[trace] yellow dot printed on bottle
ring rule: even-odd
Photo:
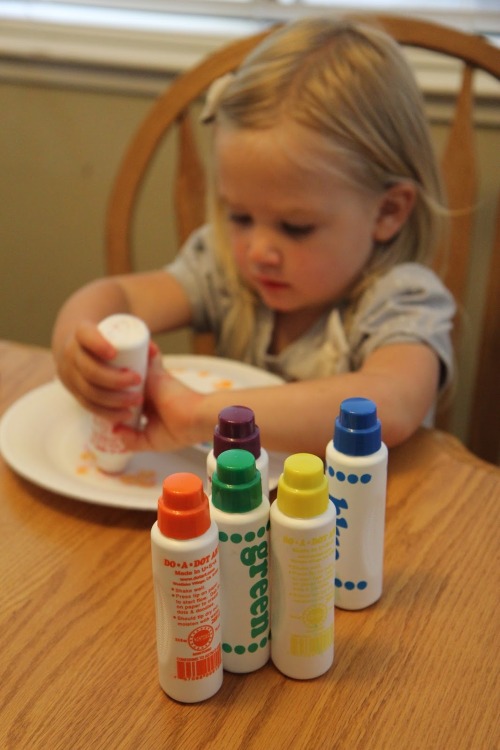
[[[309,626],[316,626],[321,624],[327,619],[328,613],[328,608],[324,605],[316,605],[308,608],[303,612],[302,617],[305,624]]]

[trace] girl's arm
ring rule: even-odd
[[[138,383],[138,376],[130,371],[120,371],[108,365],[117,352],[99,333],[97,325],[103,318],[115,313],[129,313],[141,318],[153,333],[165,330],[169,330],[189,324],[191,317],[190,306],[182,288],[174,278],[164,271],[155,271],[148,273],[110,277],[90,283],[70,297],[60,310],[53,330],[52,347],[58,373],[61,380],[84,407],[98,414],[116,419],[127,419],[128,409],[137,404],[140,395],[123,390]]]
[[[148,376],[147,391],[149,402],[146,406],[150,421],[144,433],[136,433],[126,428],[120,429],[128,446],[133,450],[170,450],[199,442],[210,441],[221,409],[237,402],[252,408],[261,431],[262,442],[266,449],[291,453],[306,451],[323,456],[327,442],[332,439],[335,419],[339,412],[340,402],[347,397],[360,396],[370,398],[376,403],[382,426],[383,439],[389,447],[402,442],[418,428],[433,404],[438,390],[439,362],[437,355],[425,344],[402,343],[384,346],[372,353],[359,371],[278,386],[212,393],[207,395],[198,394],[178,382],[162,369],[161,359],[157,356]]]

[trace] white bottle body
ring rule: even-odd
[[[142,390],[147,367],[150,333],[142,320],[127,314],[118,314],[109,316],[99,323],[98,327],[103,336],[116,348],[117,354],[111,363],[113,367],[130,369],[140,374],[143,383],[129,390]],[[113,432],[114,422],[101,417],[92,416],[90,444],[92,451],[95,455],[98,468],[107,473],[119,473],[124,471],[132,455],[126,450],[120,437]],[[137,428],[141,415],[141,408],[137,406],[127,424]]]
[[[383,585],[383,561],[388,452],[384,442],[375,453],[364,456],[351,456],[339,452],[330,440],[326,450],[326,473],[328,480],[330,499],[337,509],[337,553],[335,582],[336,586],[335,603],[340,608],[354,610],[368,607],[381,597]]]
[[[209,698],[219,690],[222,684],[220,584],[218,545],[218,531],[215,523],[201,536],[187,540],[172,539],[161,534],[156,521],[151,530],[152,562],[155,599],[159,679],[162,689],[172,698],[180,702],[191,703],[202,701]]]
[[[267,451],[261,447],[259,457],[255,459],[256,463],[256,469],[260,472],[262,485],[262,490],[265,495],[269,497],[269,456]],[[217,461],[213,449],[207,454],[206,471],[207,481],[206,488],[207,495],[211,495],[212,491],[212,477],[217,468]]]
[[[219,530],[219,543],[221,591],[222,647],[223,666],[228,672],[247,673],[258,669],[268,662],[270,654],[270,581],[269,558],[269,520],[270,506],[268,498],[263,495],[260,507],[244,513],[229,513],[216,508],[210,500],[210,513]]]
[[[297,679],[309,679],[317,677],[326,672],[331,666],[334,658],[335,537],[336,513],[332,503],[323,514],[309,519],[295,518],[285,515],[274,501],[271,507],[271,581],[272,591],[271,628],[271,658],[276,667],[285,675]]]

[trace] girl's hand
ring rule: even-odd
[[[127,369],[119,369],[112,366],[112,361],[116,354],[115,348],[103,337],[94,323],[84,322],[78,324],[64,342],[56,357],[57,372],[61,381],[76,398],[84,408],[100,416],[112,419],[117,422],[126,420],[129,416],[132,407],[142,404],[143,398],[142,393],[125,390],[142,383],[139,374]]]
[[[117,426],[115,430],[120,436],[127,449],[133,451],[171,451],[195,444],[200,438],[195,429],[195,417],[197,409],[204,396],[184,385],[166,371],[163,367],[161,355],[154,343],[151,348],[152,355],[146,380],[144,414],[147,420],[144,430],[135,430],[124,425]]]

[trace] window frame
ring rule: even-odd
[[[240,16],[204,16],[142,10],[145,5],[173,4],[166,0],[81,0],[77,3],[70,0],[58,0],[48,3],[37,0],[0,1],[0,80],[48,85],[57,85],[113,91],[150,96],[160,92],[169,78],[195,65],[205,56],[236,39],[262,30],[278,19],[267,20]],[[459,76],[449,61],[422,50],[410,50],[409,55],[422,89],[436,96],[453,96]],[[500,85],[488,75],[484,80],[478,76],[478,94],[495,106],[500,99]],[[262,0],[256,0],[253,7],[262,6]],[[139,3],[141,12],[131,9]],[[329,12],[342,14],[338,7]],[[116,6],[130,5],[128,11]],[[498,122],[498,114],[492,114],[493,121]],[[500,35],[493,41],[500,45]],[[500,7],[497,13],[500,28]]]
[[[217,18],[258,20],[265,23],[283,21],[305,15],[320,15],[330,12],[345,13],[388,13],[415,16],[456,27],[466,31],[490,35],[500,35],[500,6],[497,0],[408,0],[403,4],[398,0],[53,0],[49,3],[39,0],[29,0],[19,5],[31,6],[34,10],[37,6],[82,7],[128,12],[134,11],[146,14],[154,13]],[[0,6],[16,4],[0,1]]]

